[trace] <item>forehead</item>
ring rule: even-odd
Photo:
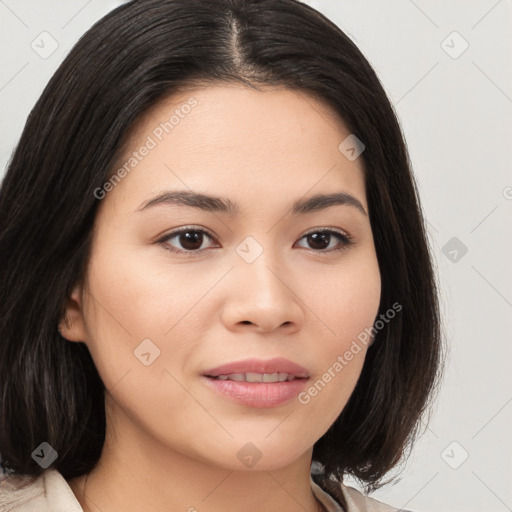
[[[124,168],[126,176],[108,196],[119,196],[119,191],[124,190],[123,198],[132,203],[148,198],[153,194],[170,189],[188,190],[213,195],[240,195],[239,199],[232,197],[234,203],[293,196],[342,190],[357,196],[366,208],[362,157],[350,162],[339,149],[339,145],[350,134],[339,116],[323,102],[304,92],[281,88],[258,90],[243,86],[223,85],[189,88],[160,101],[141,118],[127,139],[123,153],[113,170]]]

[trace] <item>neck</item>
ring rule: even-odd
[[[310,468],[312,449],[287,466],[272,471],[248,469],[244,470],[234,470],[223,468],[173,450],[153,439],[149,440],[134,429],[123,428],[121,433],[116,427],[116,434],[108,431],[100,460],[91,472],[68,482],[79,502],[85,512],[127,512],[145,510],[156,512],[183,511],[190,512],[224,512],[229,511],[260,512],[264,510],[319,512],[324,510],[313,494],[310,482]]]

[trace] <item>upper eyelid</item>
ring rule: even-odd
[[[188,230],[193,231],[203,232],[213,239],[216,239],[216,237],[211,231],[206,228],[199,226],[182,226],[184,227],[177,228],[161,236],[160,236],[158,240],[163,240],[181,233]],[[348,238],[352,238],[351,234],[340,228],[335,228],[327,226],[319,226],[321,227],[312,228],[302,235],[301,234],[300,239],[309,234],[318,232],[323,231],[333,231],[338,233]]]
[[[322,226],[320,227],[312,228],[298,238],[298,242],[310,234],[325,231],[332,232],[337,235],[342,239],[341,242],[346,248],[355,244],[355,242],[352,235],[339,228],[334,228],[326,226]],[[216,236],[211,233],[209,229],[199,226],[183,226],[173,230],[157,239],[156,243],[165,244],[169,239],[179,235],[183,232],[192,231],[202,232],[215,242],[218,243]],[[191,254],[203,252],[201,251],[184,251],[177,248],[176,252],[181,252]],[[316,251],[321,253],[323,252],[327,253],[330,251]],[[208,248],[203,250],[206,251],[211,248]]]

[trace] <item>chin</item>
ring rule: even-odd
[[[224,450],[219,452],[217,447],[218,456],[214,463],[223,467],[224,469],[232,471],[276,471],[284,468],[294,463],[300,458],[305,456],[306,449],[302,449],[297,444],[293,448],[284,443],[280,443],[278,447],[273,443],[269,443],[268,440],[259,440],[242,442],[238,441],[231,442],[229,447]],[[211,458],[212,452],[209,453]]]

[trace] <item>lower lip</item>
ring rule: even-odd
[[[259,382],[253,383],[242,381],[221,380],[208,377],[203,377],[207,385],[233,401],[246,406],[258,408],[269,408],[278,406],[290,400],[294,397],[298,395],[305,386],[309,379],[295,379],[291,381],[278,382],[274,383],[263,383]]]

